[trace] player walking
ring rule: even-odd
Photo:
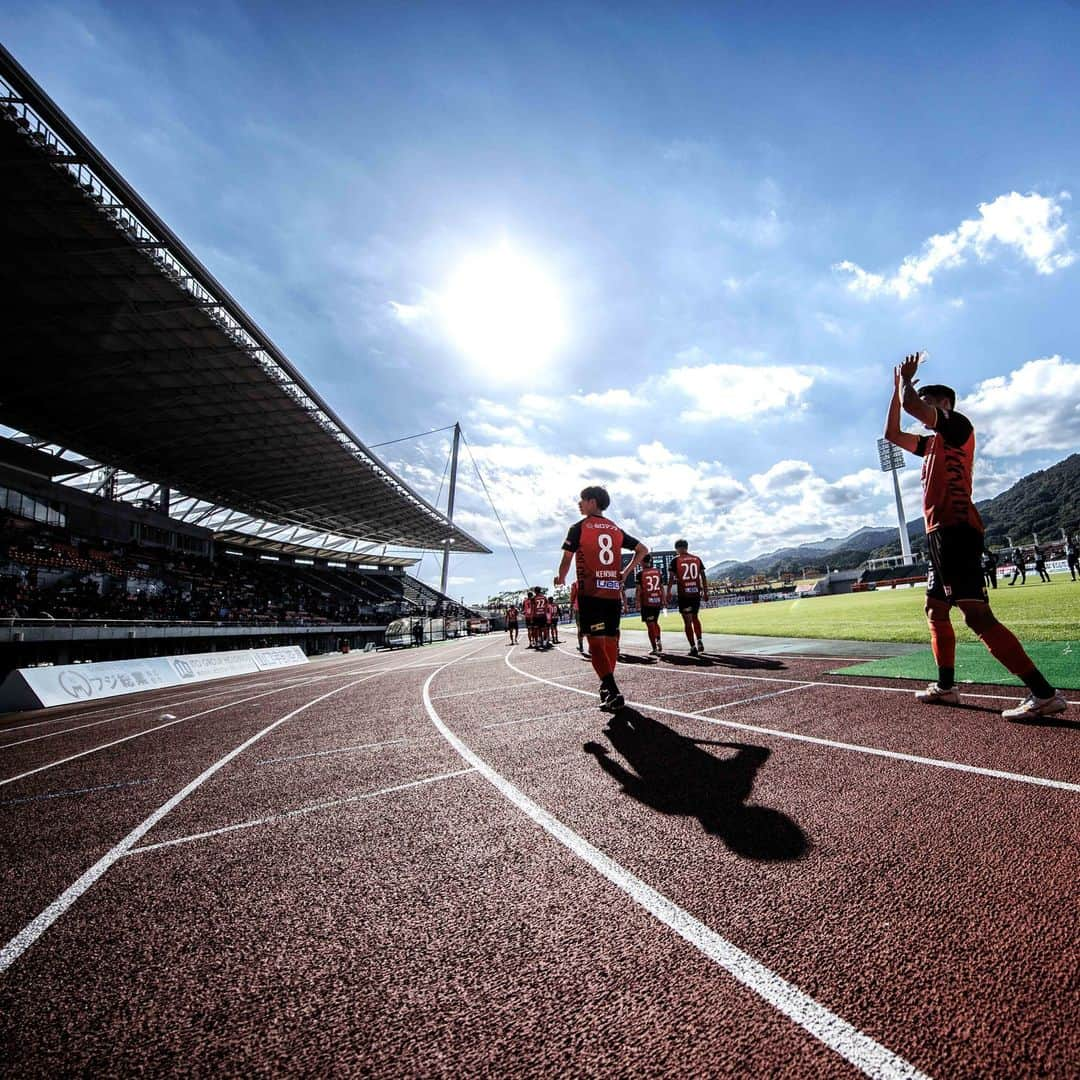
[[[577,631],[577,649],[582,655],[584,659],[588,659],[588,655],[585,651],[583,646],[585,637],[582,622],[580,616],[578,592],[578,584],[576,580],[571,583],[570,590],[570,603],[571,611]]]
[[[506,611],[507,628],[511,645],[517,644],[518,635],[518,626],[519,612],[517,607],[512,604]]]
[[[1067,709],[1066,699],[1045,680],[1018,640],[991,612],[980,563],[984,527],[970,496],[975,446],[974,429],[969,419],[955,411],[955,391],[944,385],[915,386],[914,378],[921,356],[915,353],[894,369],[894,388],[884,433],[889,442],[923,458],[922,475],[925,521],[930,560],[926,606],[932,648],[939,672],[937,681],[915,695],[921,703],[957,704],[960,698],[955,686],[955,635],[950,618],[952,605],[958,605],[969,628],[981,639],[992,655],[1029,688],[1029,694],[1019,705],[1001,713],[1008,720],[1058,714]],[[924,424],[933,434],[920,436],[900,429],[901,408]]]
[[[558,634],[558,621],[560,613],[559,607],[552,596],[547,597],[547,614],[550,637],[552,644],[561,644]]]
[[[1012,558],[1014,567],[1012,576],[1009,582],[1010,586],[1014,585],[1018,575],[1021,579],[1021,585],[1026,585],[1026,557],[1020,547],[1016,546],[1012,553]]]
[[[688,552],[688,542],[683,538],[674,543],[677,554],[670,567],[667,599],[670,604],[673,591],[678,590],[678,608],[683,617],[685,633],[690,645],[690,656],[696,657],[704,652],[701,624],[698,615],[701,602],[708,599],[708,587],[704,564],[699,557]]]
[[[1045,555],[1040,546],[1035,545],[1033,553],[1034,565],[1034,569],[1044,583],[1051,583],[1051,578],[1046,570]]]
[[[641,560],[643,568],[639,576],[637,588],[637,597],[641,618],[646,627],[650,643],[650,651],[655,655],[662,654],[661,633],[658,621],[664,602],[664,597],[660,570],[652,566],[652,557],[648,555]]]
[[[1080,575],[1080,547],[1075,537],[1070,536],[1066,541],[1065,554],[1067,564],[1072,580],[1076,581]]]
[[[578,590],[579,620],[589,640],[591,662],[600,680],[600,708],[614,714],[626,705],[613,677],[618,657],[618,634],[622,607],[621,592],[625,582],[648,552],[647,548],[602,514],[610,504],[610,497],[604,487],[588,486],[581,491],[578,509],[585,517],[570,527],[563,548],[563,556],[554,584],[559,587],[564,583],[572,561],[576,563]],[[635,552],[626,570],[620,571],[621,553],[625,548]]]

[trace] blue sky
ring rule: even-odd
[[[906,351],[929,349],[926,378],[954,385],[981,438],[976,495],[988,496],[1080,447],[1079,242],[1076,197],[1080,197],[1080,3],[919,5],[812,4],[556,4],[168,5],[1,2],[0,39],[231,291],[368,445],[460,420],[531,581],[547,584],[581,484],[600,478],[613,492],[612,516],[649,543],[666,548],[680,534],[710,563],[895,520],[890,484],[876,470],[876,447],[890,390],[891,367]],[[479,487],[464,468],[456,517],[497,553],[453,560],[451,592],[475,601],[522,582]],[[386,449],[386,455],[421,492],[434,499],[447,456],[445,435]],[[909,517],[917,513],[917,469],[904,474]],[[438,575],[431,555],[420,572]]]

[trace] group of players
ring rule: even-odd
[[[700,605],[708,600],[708,585],[704,563],[698,556],[689,552],[688,542],[681,539],[675,542],[676,558],[671,562],[669,582],[665,588],[660,570],[654,566],[652,556],[648,553],[642,558],[637,583],[637,596],[642,620],[645,624],[652,654],[660,656],[663,652],[659,620],[665,606],[670,606],[676,592],[691,657],[697,657],[705,652],[699,616]],[[541,587],[533,587],[522,600],[520,609],[513,603],[505,612],[510,645],[518,643],[519,619],[525,622],[529,649],[546,649],[560,643],[557,627],[563,611],[552,596],[545,595]],[[578,650],[586,659],[591,655],[583,646],[588,633],[580,616],[579,583],[576,579],[570,586],[569,604],[577,629]],[[620,579],[619,597],[620,614],[627,614],[625,580]]]
[[[511,605],[506,612],[507,629],[510,637],[510,644],[516,644],[518,640],[519,613],[525,624],[529,649],[546,650],[559,643],[558,626],[562,612],[553,597],[545,595],[541,587],[537,586],[530,590],[522,600],[520,611],[516,605]]]
[[[939,678],[914,696],[922,704],[955,705],[960,699],[955,680],[955,636],[950,617],[955,607],[992,655],[1025,684],[1029,694],[1016,707],[1002,711],[1004,718],[1022,720],[1059,714],[1068,708],[1067,700],[1043,676],[1014,634],[991,613],[981,561],[984,527],[971,497],[975,439],[971,421],[955,410],[955,391],[941,384],[918,386],[915,375],[924,354],[912,354],[893,370],[893,392],[886,418],[885,438],[922,459],[923,504],[930,563],[925,610]],[[615,714],[626,705],[615,681],[620,620],[625,608],[625,587],[640,566],[639,603],[654,655],[662,651],[658,619],[666,598],[660,573],[653,565],[647,547],[605,516],[611,499],[604,487],[590,485],[581,491],[577,508],[584,517],[569,528],[554,586],[563,586],[572,563],[577,564],[572,603],[576,608],[580,650],[588,638],[588,657],[600,680],[600,709]],[[666,596],[668,603],[676,589],[691,656],[699,656],[703,649],[698,608],[709,595],[703,560],[689,552],[686,540],[677,541]],[[549,648],[557,621],[549,615],[555,603],[537,587],[523,605],[532,648]],[[904,432],[899,422],[904,411],[922,423],[927,434]],[[621,567],[623,550],[633,552],[627,567]],[[510,639],[516,642],[516,625]]]

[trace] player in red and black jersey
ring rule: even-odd
[[[958,704],[959,696],[955,686],[955,634],[950,620],[952,606],[958,606],[969,628],[980,638],[994,657],[1028,686],[1029,696],[1017,706],[1001,713],[1007,719],[1022,719],[1065,712],[1067,700],[1048,683],[1017,639],[991,612],[981,566],[984,527],[971,498],[975,437],[970,419],[955,411],[955,391],[941,384],[916,387],[915,375],[923,354],[912,354],[894,369],[894,389],[884,433],[889,442],[923,458],[922,475],[924,514],[930,560],[926,606],[932,648],[939,671],[938,681],[916,695],[922,703]],[[926,436],[905,432],[900,429],[901,408],[921,422],[932,433]]]
[[[563,548],[563,555],[555,585],[563,585],[572,561],[576,564],[580,624],[589,640],[591,662],[600,680],[601,710],[614,713],[626,704],[613,678],[618,656],[618,636],[622,607],[622,588],[649,550],[603,515],[610,504],[610,498],[604,487],[590,486],[582,490],[578,507],[584,518],[570,527]],[[621,552],[626,548],[635,553],[625,570],[621,570]]]
[[[642,568],[637,585],[637,599],[641,617],[646,626],[652,653],[658,655],[662,652],[660,627],[658,622],[664,603],[664,596],[661,573],[657,568],[653,567],[651,556],[645,556],[642,562]]]
[[[553,644],[557,644],[561,643],[558,634],[558,622],[560,611],[558,606],[553,596],[546,597],[546,610],[550,640]]]
[[[522,601],[522,610],[524,618],[528,642],[527,649],[535,648],[535,636],[534,605],[532,592],[528,591]]]
[[[511,645],[516,644],[518,636],[518,626],[519,612],[517,607],[512,604],[507,610],[506,614],[507,628],[509,635]]]
[[[577,631],[577,650],[582,653],[583,659],[588,659],[588,655],[584,650],[584,632],[581,620],[579,616],[578,589],[578,584],[576,580],[571,583],[570,590],[570,606],[571,612]]]
[[[690,645],[690,655],[697,658],[704,650],[701,625],[698,615],[701,602],[708,600],[708,585],[704,563],[698,556],[689,553],[687,540],[681,539],[674,544],[677,554],[669,568],[668,602],[677,588],[679,610],[683,617],[685,633]]]
[[[537,586],[534,590],[533,603],[533,618],[536,635],[536,648],[541,649],[550,648],[549,631],[549,622],[547,606],[547,598],[543,595],[541,587]]]

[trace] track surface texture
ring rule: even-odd
[[[1076,1076],[1080,1057],[1080,988],[1076,881],[1080,881],[1080,705],[1044,724],[1007,724],[998,713],[1018,695],[1004,687],[967,687],[961,708],[918,707],[909,682],[833,678],[831,657],[672,654],[655,661],[628,634],[617,676],[629,707],[614,720],[597,710],[596,677],[569,644],[541,654],[493,636],[397,653],[334,658],[298,669],[0,720],[0,1055],[6,1075],[741,1076],[852,1077]]]

